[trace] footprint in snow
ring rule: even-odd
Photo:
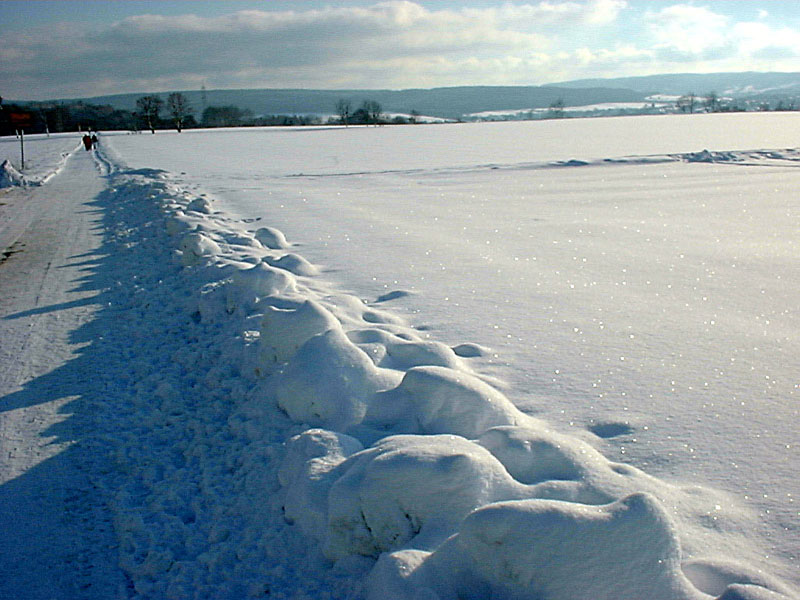
[[[378,297],[375,301],[376,303],[380,303],[389,301],[409,296],[412,294],[411,292],[402,290],[395,290],[382,295]]]
[[[588,426],[589,431],[601,438],[607,439],[627,434],[633,433],[634,429],[628,422],[602,422],[600,423],[594,423]]]

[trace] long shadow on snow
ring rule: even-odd
[[[87,343],[72,361],[31,381],[19,391],[0,398],[0,412],[59,401],[64,420],[40,433],[54,444],[70,443],[65,449],[0,487],[0,530],[6,532],[0,545],[0,598],[36,599],[41,598],[107,599],[133,596],[135,591],[119,567],[120,555],[113,526],[111,505],[120,502],[120,492],[135,506],[145,501],[131,497],[147,492],[134,481],[149,462],[182,466],[188,443],[186,428],[169,426],[172,415],[161,412],[163,398],[157,398],[156,390],[170,389],[170,394],[184,397],[194,384],[194,375],[172,359],[181,350],[187,365],[197,358],[199,337],[191,331],[196,325],[175,303],[170,284],[178,275],[178,268],[168,259],[163,221],[153,203],[126,196],[125,190],[108,188],[86,205],[103,214],[104,242],[92,256],[74,256],[87,268],[76,289],[99,291],[90,299],[47,306],[6,317],[11,318],[62,311],[71,307],[96,304],[99,308],[92,320],[69,334],[71,343]],[[193,519],[184,505],[173,507],[185,524]]]

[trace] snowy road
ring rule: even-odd
[[[114,538],[103,497],[94,486],[84,441],[92,425],[88,402],[80,394],[85,382],[95,376],[88,364],[76,360],[86,342],[85,328],[95,317],[98,290],[91,282],[91,274],[101,243],[98,212],[93,203],[104,187],[92,156],[82,153],[72,156],[67,170],[43,187],[6,189],[0,197],[0,247],[7,249],[0,259],[0,470],[0,544],[0,598],[58,598],[113,597],[122,579],[115,566]]]

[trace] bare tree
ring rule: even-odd
[[[361,108],[363,110],[368,122],[378,126],[381,119],[382,113],[382,106],[377,101],[369,100],[365,100]]]
[[[682,112],[694,113],[697,103],[697,99],[696,95],[692,91],[690,93],[678,98],[676,105]]]
[[[182,130],[186,118],[190,116],[193,111],[185,95],[179,92],[169,94],[167,101],[167,106],[177,130],[180,134]]]
[[[549,118],[563,118],[565,113],[565,102],[563,98],[564,97],[560,97],[550,104],[548,108],[548,114],[547,112]]]
[[[341,99],[337,101],[336,107],[336,111],[342,123],[347,127],[349,118],[352,113],[352,104],[349,100]]]
[[[163,100],[156,95],[149,95],[138,98],[136,103],[138,111],[138,114],[144,121],[153,134],[155,133],[155,124],[158,122],[160,110],[163,104]]]
[[[711,90],[707,95],[704,102],[706,109],[710,112],[719,112],[721,104],[717,92]]]

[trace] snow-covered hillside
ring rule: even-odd
[[[103,137],[98,162],[110,185],[97,204],[104,211],[105,257],[93,268],[104,292],[84,359],[100,372],[89,387],[103,418],[97,419],[95,484],[109,494],[128,593],[147,597],[480,598],[749,599],[795,597],[799,543],[795,500],[798,327],[794,298],[800,155],[793,148],[792,120],[786,115],[709,116],[386,128],[234,130]]]

